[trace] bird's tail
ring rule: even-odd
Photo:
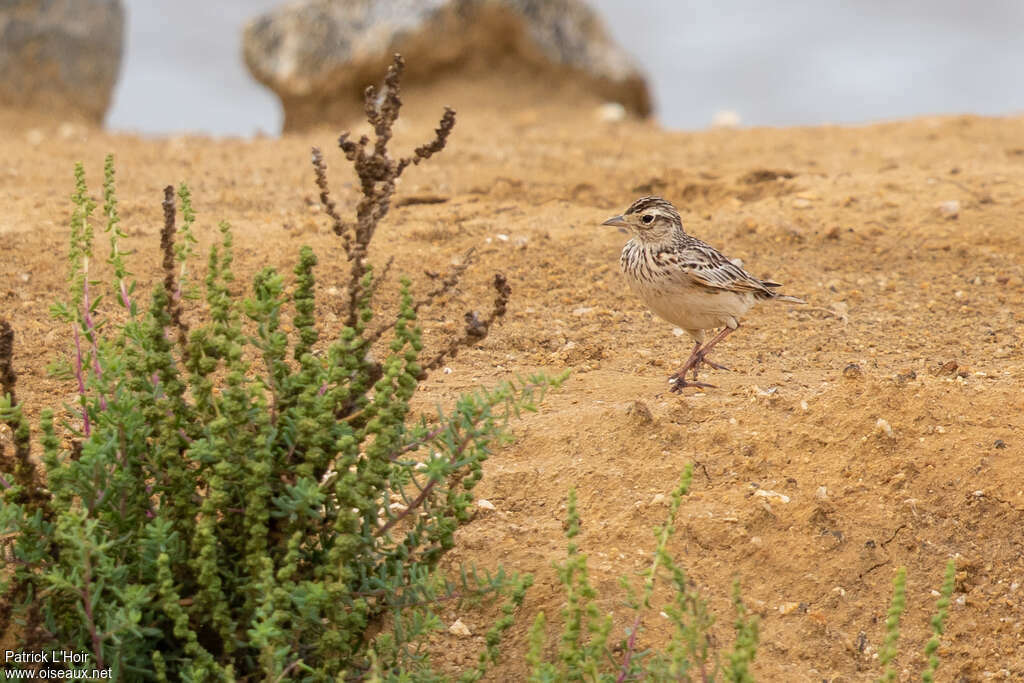
[[[788,302],[800,304],[806,304],[806,301],[797,297],[792,296],[788,295],[778,294],[773,299],[777,301]]]

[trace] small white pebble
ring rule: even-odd
[[[472,635],[470,629],[463,623],[461,619],[457,619],[454,623],[452,623],[448,630],[450,634],[462,637],[468,637]]]
[[[959,606],[963,607],[966,603],[966,595],[960,595],[955,599],[955,603]]]
[[[822,485],[817,488],[815,493],[815,497],[820,500],[825,500],[827,497],[827,486]]]
[[[443,368],[443,374],[450,374],[452,373],[452,369],[449,367],[447,366]]]
[[[952,200],[939,203],[937,207],[940,214],[949,219],[957,217],[960,210],[960,202],[957,200]]]
[[[806,400],[802,400],[800,403],[800,408],[805,412],[809,410],[809,406]]]
[[[889,437],[893,437],[893,430],[891,426],[887,420],[880,418],[876,421],[875,429],[876,433],[882,433]]]
[[[984,496],[984,491],[981,489],[979,489],[972,492],[975,497],[979,497],[979,498]]]
[[[477,507],[486,510],[490,510],[492,511],[496,509],[493,503],[485,499],[480,499],[476,501]]]
[[[398,502],[394,502],[396,503],[392,503],[387,507],[393,512],[401,512],[407,510],[407,506]]]
[[[935,427],[935,432],[938,433],[942,434],[946,433],[946,430],[944,426],[940,425],[939,425]]]
[[[784,494],[769,490],[759,489],[754,494],[755,496],[774,499],[784,503],[790,503],[790,497]]]
[[[681,337],[686,332],[680,328],[677,327],[673,329],[673,334],[677,337]]]
[[[625,107],[621,104],[617,102],[605,102],[597,107],[595,111],[595,115],[597,119],[603,122],[612,123],[619,122],[625,119],[627,113]]]
[[[795,602],[787,602],[782,604],[778,607],[778,611],[783,615],[787,615],[795,611],[799,608],[799,603]]]
[[[667,498],[664,493],[657,493],[653,498],[651,502],[652,505],[658,505],[662,504],[666,502]]]
[[[712,127],[717,128],[734,128],[739,126],[742,122],[740,114],[733,110],[719,110],[713,115],[711,123]]]
[[[509,241],[510,237],[506,234],[501,233],[497,234],[496,233],[496,238],[501,241],[505,242]]]

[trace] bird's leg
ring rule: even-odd
[[[732,328],[727,326],[702,346],[698,342],[690,356],[681,368],[668,379],[672,386],[671,391],[678,392],[684,388],[690,386],[710,388],[715,388],[714,385],[697,382],[697,368],[700,363],[705,363],[716,369],[728,369],[707,359],[706,355],[713,347],[738,328]],[[694,382],[687,382],[685,375],[692,370]]]
[[[684,368],[692,363],[693,376],[693,380],[697,382],[697,373],[699,362],[699,353],[701,345],[701,341],[695,341],[695,345],[690,356],[684,364]]]
[[[697,368],[702,360],[701,355],[701,342],[695,340],[695,345],[690,356],[680,369],[668,378],[671,386],[671,391],[678,392],[687,387],[693,387],[714,388],[714,386],[709,384],[703,383],[697,381]],[[686,379],[686,375],[691,369],[693,372],[693,381],[689,383]]]

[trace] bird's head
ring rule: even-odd
[[[603,225],[625,228],[642,241],[654,244],[671,241],[675,235],[683,230],[680,215],[671,203],[659,197],[647,196],[637,200],[621,215],[613,217],[603,222]]]

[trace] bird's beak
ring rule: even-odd
[[[623,216],[619,215],[611,218],[603,222],[602,225],[606,226],[625,227],[628,225]]]

